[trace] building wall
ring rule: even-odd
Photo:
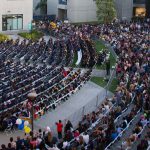
[[[67,6],[61,7],[63,6],[58,4],[58,8],[61,9],[66,9],[67,11],[67,17],[69,21],[74,22],[84,22],[97,21],[96,12],[96,5],[94,0],[67,0]],[[133,9],[135,6],[136,5],[137,7],[137,4],[135,4],[134,5],[133,0],[114,0],[117,12],[117,18],[121,20],[123,19],[127,20],[131,20],[131,19],[133,16]],[[140,4],[140,7],[145,7],[145,5],[144,4]],[[58,0],[57,1],[58,3]]]
[[[33,18],[33,0],[2,0],[2,1],[0,5],[0,31],[2,31],[2,15],[15,14],[23,14],[23,29],[26,30],[28,29],[28,24],[30,23]]]
[[[115,0],[115,3],[117,11],[117,15],[118,19],[123,19],[130,20],[132,18],[133,14],[133,0]]]
[[[41,0],[33,0],[33,14],[36,15],[40,15],[40,9],[36,10],[35,9],[37,5],[40,1]]]
[[[74,22],[86,22],[95,21],[97,20],[96,13],[96,6],[95,1],[91,0],[68,0],[67,3],[67,17],[69,21]]]
[[[2,9],[2,5],[0,5],[0,33],[2,30],[2,15],[1,11]]]
[[[47,0],[47,14],[50,15],[54,15],[58,16],[58,7],[57,9],[58,4],[58,0]]]
[[[117,18],[119,18],[117,19],[122,18],[122,0],[115,0],[115,5],[117,13]]]

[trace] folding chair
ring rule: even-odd
[[[8,136],[14,133],[15,131],[15,129],[13,127],[13,123],[11,122],[12,123],[8,123],[8,125],[6,129],[5,128],[4,133],[6,133],[7,137]]]

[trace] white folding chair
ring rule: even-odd
[[[7,136],[8,136],[14,133],[15,131],[16,130],[12,128],[13,126],[12,122],[10,123],[9,123],[7,127],[4,132],[5,132]]]

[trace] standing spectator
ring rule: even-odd
[[[106,75],[109,76],[110,74],[110,60],[108,58],[106,61]]]
[[[60,119],[59,122],[56,122],[57,127],[58,139],[61,139],[62,137],[62,133],[63,125]]]
[[[65,127],[65,133],[67,133],[68,129],[70,132],[73,128],[72,123],[68,120]]]
[[[16,150],[21,150],[23,145],[23,140],[21,140],[21,139],[18,135],[16,143]]]
[[[16,144],[13,139],[13,137],[10,137],[10,141],[11,145],[12,148],[16,148]]]
[[[51,147],[55,146],[57,142],[57,138],[53,136],[51,132],[48,132],[47,136],[45,138],[45,143],[50,147]]]
[[[6,147],[3,143],[1,146],[1,150],[6,150]]]

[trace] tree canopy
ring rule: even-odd
[[[97,10],[97,17],[99,22],[102,23],[109,23],[113,21],[116,16],[116,12],[115,7],[114,0],[96,0]]]

